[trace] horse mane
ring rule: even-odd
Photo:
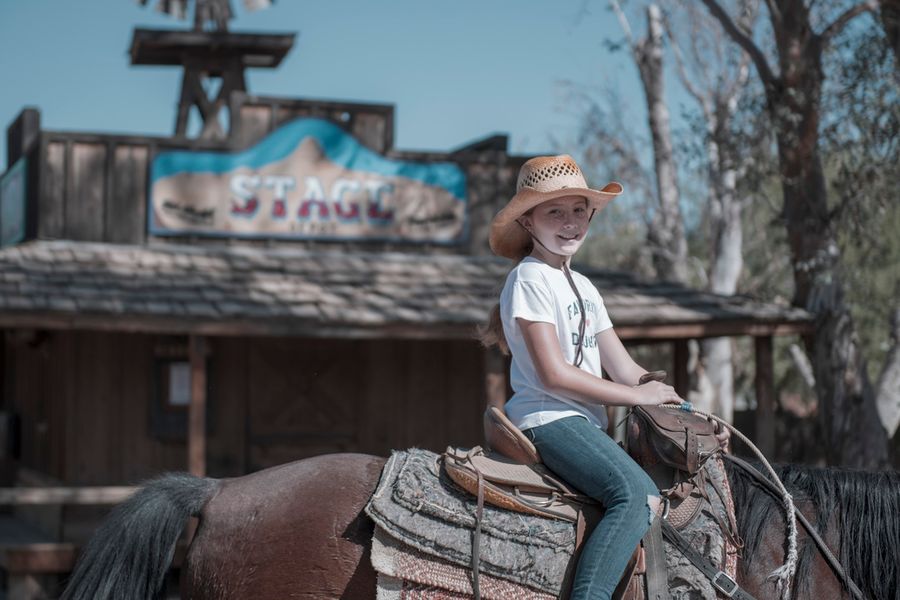
[[[867,472],[835,468],[817,468],[798,465],[781,465],[774,468],[798,507],[807,504],[815,508],[815,517],[809,521],[827,541],[838,540],[839,548],[835,553],[844,567],[866,596],[875,600],[900,600],[900,563],[897,559],[897,550],[900,546],[900,471]],[[782,501],[773,497],[740,468],[725,460],[734,498],[738,529],[745,542],[741,572],[746,574],[760,545],[766,524],[771,522],[772,514],[783,515]],[[808,536],[801,545],[797,570],[794,580],[794,595],[808,589],[812,560],[819,550]]]

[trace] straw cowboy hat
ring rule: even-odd
[[[582,172],[574,160],[568,155],[534,157],[524,163],[520,169],[515,195],[503,209],[499,211],[492,221],[489,239],[491,249],[497,255],[514,259],[520,259],[531,240],[531,236],[517,220],[532,208],[546,201],[565,196],[581,196],[587,199],[588,207],[598,211],[603,209],[609,201],[623,192],[622,184],[610,182],[600,190],[588,188]]]

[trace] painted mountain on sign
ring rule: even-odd
[[[159,154],[152,162],[148,222],[151,235],[203,235],[237,237],[342,240],[379,240],[448,243],[461,242],[466,234],[466,185],[464,173],[455,163],[417,163],[388,159],[362,146],[356,139],[332,123],[317,119],[299,119],[284,125],[249,150],[234,154],[178,151]]]

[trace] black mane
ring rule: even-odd
[[[835,554],[866,597],[875,600],[900,600],[900,473],[895,471],[873,472],[854,471],[834,468],[815,468],[796,465],[783,465],[774,467],[798,507],[807,503],[815,508],[815,518],[811,522],[825,540],[839,539],[840,548]],[[745,574],[758,549],[766,523],[775,515],[783,515],[782,503],[760,487],[741,469],[725,461],[734,497],[739,531],[745,544],[741,569]],[[794,582],[794,593],[798,594],[807,587],[813,557],[818,551],[811,539],[805,537],[805,543],[801,544],[797,572]]]

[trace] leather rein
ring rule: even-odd
[[[822,555],[853,596],[859,600],[865,600],[865,596],[834,555],[816,530],[801,512],[795,506],[794,510],[796,517],[806,530],[810,538],[814,541]],[[749,463],[733,455],[722,453],[722,457],[752,476],[754,480],[761,485],[763,489],[778,499],[780,495],[778,488]]]

